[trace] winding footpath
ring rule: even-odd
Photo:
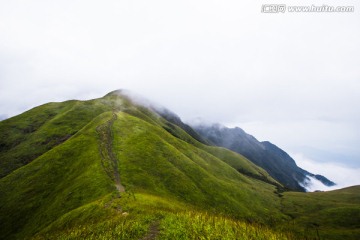
[[[99,136],[100,141],[99,145],[99,149],[102,160],[101,164],[107,174],[114,182],[120,197],[120,193],[125,192],[125,189],[120,180],[120,176],[118,168],[118,161],[114,153],[112,148],[113,140],[112,127],[114,122],[117,118],[115,111],[110,119],[103,124],[98,126],[97,126],[96,130]]]

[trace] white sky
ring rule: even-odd
[[[288,5],[322,5],[318,0],[306,1],[256,1],[252,0],[220,1],[119,1],[10,1],[0,0],[0,118],[9,117],[46,102],[99,97],[115,89],[124,88],[134,91],[169,108],[188,121],[198,118],[231,126],[240,126],[260,140],[269,140],[283,149],[309,158],[315,162],[334,162],[350,167],[360,168],[360,3],[356,1],[325,1],[328,6],[346,5],[355,6],[355,13],[291,13],[267,14],[261,13],[261,4],[284,3]]]

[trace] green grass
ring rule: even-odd
[[[299,236],[317,237],[319,236],[323,239],[359,239],[360,235],[360,186],[327,192],[303,193],[285,193],[282,201],[284,212],[292,218],[286,226],[296,231]]]
[[[240,239],[248,240],[251,239],[271,239],[275,240],[279,239],[296,239],[289,233],[282,233],[276,232],[262,225],[254,224],[250,224],[242,221],[234,220],[229,218],[196,212],[190,211],[190,212],[171,214],[165,216],[160,225],[161,232],[159,235],[160,239],[215,239],[227,240]]]
[[[275,187],[242,175],[232,167],[213,155],[186,142],[174,137],[158,126],[148,123],[124,113],[118,113],[118,119],[114,124],[114,149],[118,156],[121,178],[125,188],[129,185],[135,186],[137,191],[144,191],[158,194],[165,197],[169,195],[189,203],[200,206],[205,206],[209,210],[215,212],[223,212],[240,217],[263,220],[270,216],[282,218],[279,214],[280,200],[274,193]]]
[[[18,116],[0,122],[0,178],[5,176],[20,167],[24,166],[51,149],[65,141],[75,134],[83,127],[90,122],[97,116],[102,113],[112,109],[103,101],[93,101],[86,102],[76,101],[71,101],[60,103],[49,103],[33,109]]]
[[[63,216],[44,229],[32,239],[138,239],[144,235],[145,235],[151,222],[155,218],[148,214],[138,213],[132,210],[130,215],[124,215],[123,213],[129,213],[131,206],[127,206],[126,202],[130,199],[118,199],[115,194],[113,195],[109,195],[99,200],[73,210]]]
[[[108,196],[103,199],[74,210],[61,218],[36,235],[33,239],[140,239],[148,235],[152,230],[157,239],[275,239],[295,239],[291,233],[286,233],[276,232],[265,226],[246,222],[222,216],[196,210],[173,199],[166,199],[146,194],[136,194],[135,198],[126,196],[120,198],[116,198]]]
[[[205,145],[192,138],[187,132],[146,108],[132,104],[127,98],[109,94],[103,98],[87,101],[73,101],[45,104],[13,118],[0,122],[0,239],[139,239],[153,233],[160,239],[289,239],[324,236],[330,238],[354,239],[359,233],[359,187],[326,193],[286,193],[282,196],[278,191],[280,184],[270,177],[268,173],[242,156],[226,149]],[[114,178],[110,173],[120,173],[120,181],[127,191],[119,194],[116,189]],[[96,129],[100,125],[108,127],[106,145]],[[108,154],[112,151],[111,161],[116,160],[117,164],[110,162],[104,165],[104,148]],[[113,118],[114,110],[117,117]]]

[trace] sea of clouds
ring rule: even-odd
[[[342,188],[356,185],[360,185],[360,168],[352,168],[338,163],[330,162],[318,162],[311,159],[307,157],[300,153],[290,153],[291,157],[295,160],[298,166],[312,173],[322,175],[326,177],[337,184],[335,186],[329,187],[324,185],[318,180],[314,178],[309,176],[309,180],[306,187],[307,191],[312,192],[317,190],[326,191],[338,189]]]

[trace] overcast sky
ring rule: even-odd
[[[300,166],[306,166],[327,175],[337,166],[350,169],[360,175],[360,4],[356,1],[325,1],[330,6],[348,5],[356,7],[354,13],[261,13],[261,4],[282,3],[289,5],[321,5],[320,1],[262,1],[258,0],[214,1],[133,1],[63,1],[10,1],[0,0],[0,118],[6,118],[47,102],[100,97],[110,91],[121,88],[129,89],[171,109],[186,121],[200,119],[210,122],[218,122],[228,126],[239,126],[260,140],[269,140],[293,155]],[[357,178],[352,184],[360,184]]]

